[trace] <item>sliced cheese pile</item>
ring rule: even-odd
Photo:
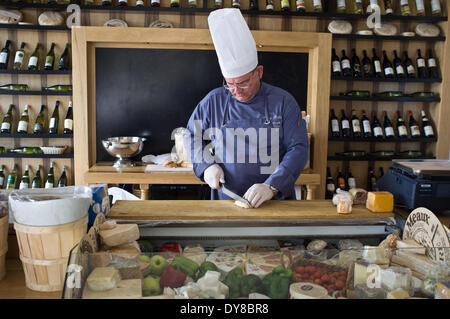
[[[291,299],[318,299],[327,298],[328,296],[328,290],[323,287],[315,284],[298,282],[299,283],[294,283],[290,285],[290,290],[289,288]]]

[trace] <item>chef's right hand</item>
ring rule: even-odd
[[[210,166],[204,171],[204,178],[205,182],[209,185],[210,188],[215,189],[219,189],[220,187],[220,183],[225,183],[224,174],[224,173],[221,167],[217,164],[214,164]]]

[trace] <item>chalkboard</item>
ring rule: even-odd
[[[125,48],[95,48],[95,66],[97,161],[110,161],[114,159],[102,148],[101,139],[117,136],[135,136],[148,137],[140,156],[150,154],[156,155],[170,152],[174,144],[171,138],[172,131],[178,127],[185,127],[192,112],[200,100],[211,90],[222,85],[223,80],[215,51],[211,50],[135,49]],[[306,109],[308,68],[308,53],[259,52],[259,64],[264,65],[263,81],[282,88],[291,93],[297,101],[301,109]]]

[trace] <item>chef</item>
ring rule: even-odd
[[[211,189],[211,199],[230,200],[220,189],[223,184],[230,190],[247,200],[252,207],[257,208],[265,201],[273,199],[295,199],[294,184],[301,173],[307,161],[308,147],[306,124],[301,118],[299,106],[292,95],[280,88],[262,82],[263,66],[258,64],[256,44],[240,10],[229,8],[212,11],[208,18],[209,27],[223,77],[223,86],[210,91],[197,105],[188,122],[185,138],[185,145],[193,164],[194,172],[199,179],[207,183]]]

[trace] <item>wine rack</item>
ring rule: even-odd
[[[414,143],[420,142],[427,143],[435,142],[437,141],[437,137],[431,138],[426,137],[412,138],[401,138],[397,137],[389,138],[378,138],[374,137],[358,138],[352,137],[348,138],[342,137],[329,137],[328,141],[339,142],[366,142],[389,143],[398,143],[396,142],[407,143],[407,142]]]
[[[69,70],[16,70],[6,69],[8,70],[0,69],[0,74],[13,74],[34,75],[71,75],[73,71]]]
[[[47,159],[60,158],[60,159],[64,158],[68,158],[70,159],[74,157],[74,155],[72,154],[23,154],[7,153],[3,153],[5,154],[0,154],[0,158],[38,158]]]
[[[0,133],[0,139],[3,138],[34,138],[38,139],[51,138],[73,138],[73,134],[50,134],[46,133],[40,134],[20,134],[18,133],[14,134]]]
[[[442,78],[436,78],[438,79],[432,78],[396,78],[392,79],[388,78],[378,78],[372,77],[368,78],[366,77],[358,78],[339,76],[332,76],[331,80],[336,81],[347,81],[362,82],[360,81],[367,82],[380,82],[403,83],[442,83]]]
[[[5,90],[0,90],[0,95],[43,95],[62,96],[71,96],[72,94],[72,92],[67,92],[47,91],[43,90],[39,91],[23,91]]]
[[[440,102],[440,98],[438,97],[419,98],[409,97],[376,97],[378,96],[364,97],[342,96],[331,96],[330,98],[331,100],[346,101],[367,101],[394,102],[420,102],[424,103],[431,102]]]

